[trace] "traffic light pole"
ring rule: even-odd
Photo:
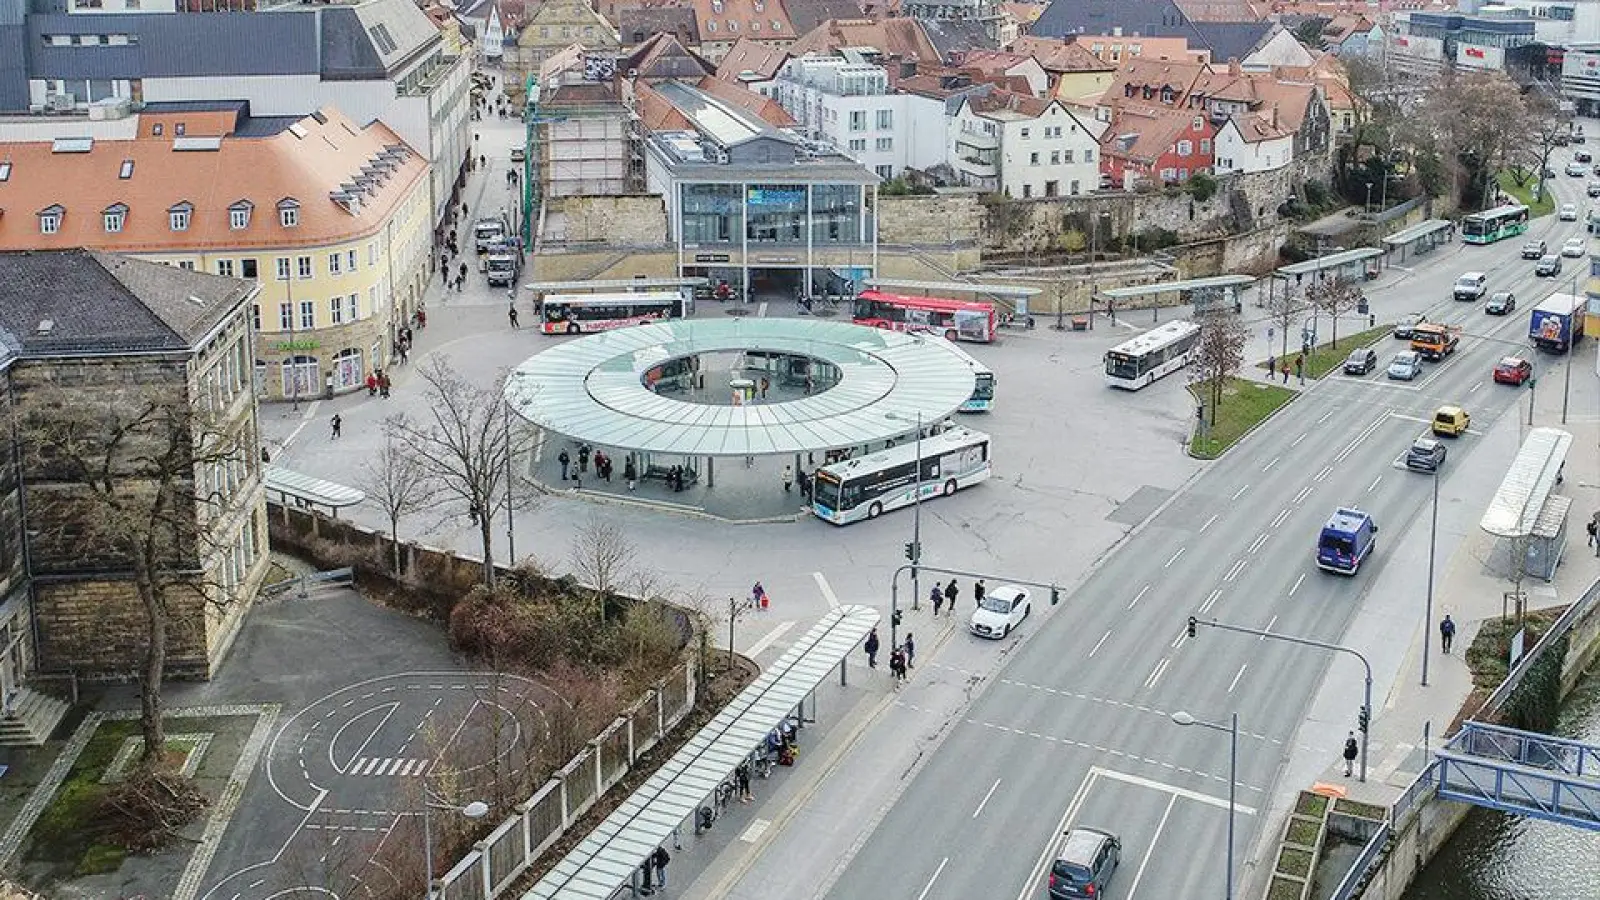
[[[902,565],[894,571],[891,586],[890,648],[898,646],[897,635],[901,612],[898,603],[898,585],[900,576],[908,570],[916,571],[919,567],[922,571],[955,576],[1000,581],[1024,586],[1048,589],[1051,593],[1051,605],[1058,605],[1060,598],[1060,587],[1056,584],[1010,578],[1000,575],[924,565],[919,562],[912,564]]]
[[[1363,654],[1349,647],[1286,634],[1256,629],[1222,622],[1215,619],[1200,619],[1191,615],[1187,621],[1187,633],[1190,638],[1195,638],[1198,624],[1225,630],[1304,645],[1353,655],[1361,662],[1365,670],[1364,691],[1364,703],[1358,714],[1358,723],[1361,734],[1360,781],[1366,782],[1368,757],[1368,737],[1370,729],[1370,714],[1372,707],[1372,670],[1369,662]]]

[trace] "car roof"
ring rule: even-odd
[[[1512,296],[1512,291],[1496,291],[1491,294],[1491,299],[1498,299]]]
[[[1108,832],[1088,827],[1075,826],[1066,833],[1057,859],[1086,866],[1092,863],[1101,846],[1115,838]]]
[[[1355,358],[1359,357],[1364,358],[1375,353],[1371,348],[1357,348],[1352,350],[1348,358]]]
[[[1460,276],[1460,280],[1484,278],[1486,277],[1485,273],[1478,271],[1469,271],[1464,273]]]
[[[1413,441],[1413,448],[1430,448],[1443,445],[1437,440],[1429,437],[1420,437]]]
[[[1437,408],[1436,415],[1443,414],[1455,415],[1465,412],[1462,407],[1454,405],[1445,405]]]
[[[1527,364],[1527,361],[1520,357],[1516,356],[1505,356],[1500,359],[1497,365],[1516,366]]]
[[[987,593],[991,596],[1022,596],[1027,594],[1026,588],[1012,584],[1008,584],[995,587]]]
[[[1414,351],[1403,351],[1396,354],[1396,361],[1413,359],[1419,356],[1418,352]]]

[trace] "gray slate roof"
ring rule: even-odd
[[[1174,36],[1184,32],[1189,18],[1170,0],[1054,0],[1035,22],[1029,33],[1037,36],[1062,37],[1071,34],[1112,34],[1114,28],[1122,28],[1124,34],[1138,34],[1146,36]]]
[[[188,352],[258,289],[254,283],[96,251],[0,251],[0,331],[8,333],[23,357],[113,352]],[[47,333],[39,328],[45,320],[52,324]]]
[[[148,14],[30,15],[27,24],[32,78],[89,79],[309,74],[318,72],[316,18],[310,9],[265,13]],[[48,34],[135,34],[139,42],[125,46],[46,46],[43,39]]]
[[[1224,22],[1196,22],[1191,25],[1192,35],[1187,35],[1191,48],[1205,47],[1210,49],[1212,62],[1221,64],[1231,59],[1243,59],[1250,55],[1273,30],[1275,23],[1269,21],[1232,23]]]

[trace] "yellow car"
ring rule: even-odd
[[[1431,425],[1432,432],[1437,435],[1455,437],[1467,431],[1470,423],[1470,415],[1459,406],[1448,405],[1439,408],[1434,415]]]

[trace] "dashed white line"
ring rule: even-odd
[[[1176,637],[1170,645],[1172,649],[1179,649],[1188,638],[1186,627],[1180,629]]]
[[[1281,526],[1288,516],[1290,512],[1290,510],[1286,508],[1281,510],[1271,523],[1271,528],[1276,529]]]
[[[1330,409],[1322,415],[1316,422],[1316,424],[1321,424],[1331,417],[1335,411],[1334,409]]]
[[[1248,552],[1253,553],[1257,552],[1266,542],[1271,534],[1264,532],[1257,537],[1248,548]]]
[[[1240,488],[1233,494],[1231,499],[1236,500],[1240,497],[1249,489],[1250,485],[1246,484]]]
[[[1294,501],[1297,504],[1301,502],[1310,494],[1313,489],[1311,486],[1306,486],[1295,496]]]
[[[1367,489],[1368,494],[1372,492],[1382,480],[1383,476],[1379,475],[1374,480]]]
[[[1483,382],[1479,382],[1474,384],[1468,389],[1467,393],[1473,393],[1483,386]]]
[[[1271,469],[1280,461],[1281,457],[1275,457],[1262,468],[1262,472],[1266,472]]]
[[[937,879],[944,869],[948,862],[948,857],[944,857],[928,881],[924,888],[918,896],[917,900],[925,900]]]
[[[1127,607],[1128,610],[1132,610],[1142,598],[1150,589],[1150,585],[1147,584],[1139,590],[1139,591],[1130,602]]]
[[[1292,597],[1298,589],[1299,589],[1305,578],[1305,573],[1301,573],[1287,594]]]
[[[1232,680],[1228,689],[1228,693],[1232,693],[1238,684],[1247,667],[1247,664],[1242,664]]]
[[[1169,658],[1162,658],[1145,682],[1144,688],[1153,688],[1160,679],[1169,665],[1170,661]]]
[[[1186,548],[1180,547],[1169,559],[1164,566],[1164,568],[1171,567],[1183,554]]]
[[[1332,472],[1332,466],[1325,466],[1314,479],[1317,482],[1321,482],[1327,478]]]
[[[1204,524],[1200,527],[1199,532],[1203,533],[1216,521],[1219,516],[1214,514],[1208,518]]]
[[[1108,630],[1097,642],[1088,654],[1088,657],[1092,658],[1111,635],[1112,631]]]
[[[1137,889],[1147,868],[1156,846],[1157,841],[1152,838],[1137,870],[1127,896],[1131,897],[1136,896]],[[1175,792],[1169,797],[1169,801],[1159,821],[1155,831],[1155,837],[1158,838],[1166,825],[1179,794]]]
[[[976,819],[980,814],[995,792],[1001,783],[1002,779],[997,778],[991,787],[977,806],[970,818]],[[1030,736],[1038,737],[1037,733]]]
[[[1273,626],[1279,616],[1274,615],[1262,630],[1267,633],[1271,633]],[[1258,642],[1266,640],[1266,634],[1264,634],[1258,638]],[[1296,586],[1298,587],[1298,582]]]
[[[1229,582],[1233,581],[1243,569],[1246,563],[1245,559],[1238,559],[1229,570],[1224,577],[1224,581]]]
[[[1207,614],[1220,597],[1222,593],[1221,589],[1215,589],[1210,594],[1199,609],[1200,614]],[[1186,635],[1186,628],[1184,634]]]
[[[1293,441],[1290,446],[1292,448],[1296,446],[1309,436],[1309,432],[1302,434]]]

